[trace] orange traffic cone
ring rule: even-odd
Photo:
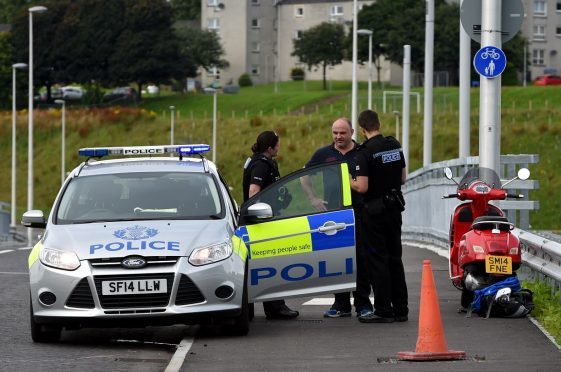
[[[443,328],[436,290],[430,260],[424,260],[423,266],[419,318],[419,326],[418,337],[415,351],[408,351],[398,352],[398,358],[402,360],[417,361],[444,360],[456,360],[465,358],[465,352],[448,350]]]

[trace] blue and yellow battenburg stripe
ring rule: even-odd
[[[316,251],[354,246],[355,241],[354,213],[350,209],[282,220],[241,227],[236,233],[250,248],[250,258],[255,259],[306,253]],[[337,223],[343,223],[347,225],[345,229],[337,231],[336,235],[327,235],[316,230],[329,221],[333,221],[336,214]]]
[[[233,252],[241,258],[243,262],[245,262],[248,256],[248,250],[245,241],[240,237],[236,235],[235,234],[232,238]]]

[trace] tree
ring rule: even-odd
[[[212,67],[225,68],[229,66],[229,62],[221,58],[225,53],[220,41],[219,35],[215,32],[211,30],[202,30],[187,28],[180,31],[179,32],[182,48],[182,54],[185,56],[188,67],[192,64],[208,70]]]
[[[173,7],[175,19],[182,20],[196,20],[200,19],[201,11],[201,0],[170,0],[170,5]]]
[[[10,107],[11,103],[11,99],[12,75],[13,53],[8,34],[4,33],[0,33],[0,101],[0,105],[4,108]]]
[[[193,72],[178,63],[182,59],[179,41],[172,27],[172,10],[166,0],[125,0],[125,11],[123,21],[124,27],[115,44],[113,53],[110,58],[110,74],[115,81],[126,83],[133,81],[137,83],[139,92],[143,91],[142,86],[150,82],[158,84],[168,82],[172,78],[180,78]]]
[[[24,7],[29,7],[29,0],[0,0],[0,23],[11,24],[16,16],[20,11]]]
[[[369,29],[373,31],[373,38],[376,44],[374,51],[385,56],[392,62],[402,65],[403,61],[403,46],[407,44],[411,45],[411,66],[414,71],[423,71],[424,67],[425,23],[426,2],[422,0],[379,0],[369,6],[364,6],[358,16],[359,29]],[[457,4],[449,4],[442,0],[435,0],[435,55],[439,57],[435,61],[435,69],[446,70],[455,75],[458,68],[459,28],[459,8]],[[361,54],[364,61],[364,49]]]
[[[300,61],[307,65],[309,70],[315,66],[321,66],[323,77],[323,89],[325,90],[327,86],[326,81],[326,69],[328,65],[334,65],[342,63],[345,56],[345,34],[343,26],[338,24],[324,22],[302,33],[300,38],[294,40],[294,51],[291,55],[299,57]]]
[[[49,0],[41,3],[48,8],[47,12],[33,15],[33,49],[34,87],[46,86],[50,98],[50,89],[55,78],[54,74],[60,61],[53,46],[53,41],[66,10],[70,3],[70,0]],[[15,57],[15,60],[22,62],[28,61],[29,53],[29,22],[28,7],[23,7],[15,17],[13,26],[10,33]]]

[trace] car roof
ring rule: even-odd
[[[167,158],[161,157],[148,158],[144,157],[142,158],[126,158],[103,160],[99,161],[91,159],[84,163],[76,169],[79,173],[79,176],[86,176],[106,174],[115,174],[145,172],[179,172],[202,173],[217,173],[216,168],[214,164],[206,159],[184,157],[181,161],[178,157],[171,157]]]

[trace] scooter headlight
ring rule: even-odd
[[[484,253],[484,248],[480,246],[473,246],[473,249],[474,253]]]
[[[77,256],[74,252],[64,251],[48,248],[43,247],[41,251],[39,256],[40,260],[44,265],[60,269],[72,271],[80,267],[80,262]]]

